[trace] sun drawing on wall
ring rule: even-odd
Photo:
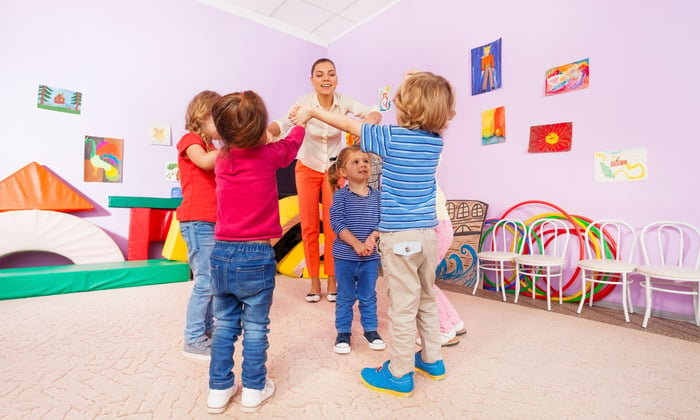
[[[532,126],[530,130],[530,136],[528,153],[557,152],[570,151],[572,139],[572,122],[551,124],[536,126]]]

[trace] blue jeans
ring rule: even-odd
[[[212,252],[211,261],[214,297],[214,312],[217,322],[211,347],[211,353],[209,389],[228,389],[234,385],[233,364],[234,345],[243,333],[243,357],[241,378],[243,387],[262,390],[265,385],[267,370],[265,365],[267,358],[269,323],[269,313],[272,302],[275,284],[276,262],[274,250],[270,244],[251,242],[239,242],[217,241]]]
[[[193,274],[194,284],[187,308],[186,315],[186,323],[184,333],[184,337],[187,343],[193,343],[213,327],[212,290],[210,258],[215,241],[214,236],[214,223],[201,221],[180,222],[181,232],[187,246],[189,264]]]
[[[361,323],[364,331],[376,331],[378,326],[377,311],[376,284],[380,259],[365,261],[354,261],[335,259],[335,269],[337,285],[336,316],[335,325],[338,333],[351,333],[351,328],[353,317],[353,304],[358,301]]]

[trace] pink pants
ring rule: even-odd
[[[440,328],[440,333],[449,333],[454,329],[455,325],[459,323],[461,319],[454,307],[439,287],[435,285],[433,286],[436,298]],[[438,220],[438,224],[435,228],[437,243],[437,258],[436,267],[441,262],[452,243],[454,234],[450,220]]]

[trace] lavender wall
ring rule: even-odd
[[[389,84],[395,88],[408,68],[428,69],[449,78],[458,92],[457,116],[449,126],[439,180],[449,199],[480,199],[490,204],[488,217],[498,217],[515,204],[529,200],[542,200],[556,204],[568,212],[592,218],[624,218],[637,228],[657,219],[676,219],[700,226],[696,181],[700,176],[697,160],[700,150],[693,127],[700,90],[700,79],[692,75],[700,63],[693,40],[700,39],[700,28],[695,20],[700,14],[700,3],[691,0],[657,1],[621,1],[595,0],[582,3],[555,3],[539,0],[497,0],[485,3],[453,1],[433,3],[417,0],[402,0],[397,6],[329,46],[330,55],[336,57],[347,91],[375,94],[379,87]],[[649,179],[641,182],[595,183],[593,176],[593,152],[646,147]],[[503,87],[490,93],[470,96],[470,50],[502,37]],[[551,97],[543,96],[543,76],[546,69],[589,57],[592,81],[588,89]],[[573,146],[570,153],[528,154],[529,126],[573,121]],[[507,143],[481,147],[481,111],[500,106],[506,106]],[[692,313],[690,299],[658,294],[664,311]],[[517,215],[525,218],[552,210],[539,205]],[[644,304],[642,290],[633,288],[634,304]],[[393,121],[393,115],[387,114],[384,121]],[[619,302],[618,293],[608,299]]]
[[[326,54],[326,49],[220,11],[192,0],[102,1],[72,0],[58,2],[30,0],[20,2],[0,1],[0,59],[2,65],[0,114],[3,118],[3,151],[0,155],[0,180],[33,161],[46,166],[95,203],[97,211],[78,214],[105,229],[117,242],[126,255],[129,209],[108,208],[108,195],[169,197],[171,188],[178,185],[165,180],[165,163],[177,160],[175,144],[184,132],[184,114],[188,102],[199,91],[209,89],[224,93],[249,89],[256,90],[265,98],[272,118],[285,113],[297,97],[308,90],[309,67],[313,60]],[[123,183],[83,183],[83,144],[85,135],[124,138]],[[83,92],[82,114],[76,115],[36,108],[37,88],[41,84]],[[149,145],[147,136],[150,124],[168,121],[172,127],[172,147]]]
[[[108,231],[125,252],[129,210],[108,208],[109,195],[168,197],[173,184],[164,180],[164,164],[176,159],[175,147],[147,145],[147,131],[152,122],[171,122],[174,144],[183,132],[183,115],[188,100],[201,89],[213,89],[223,93],[252,88],[263,95],[273,117],[284,113],[297,96],[310,90],[307,68],[314,59],[327,54],[338,63],[339,90],[366,102],[377,101],[379,88],[387,84],[396,89],[407,68],[429,69],[450,79],[458,92],[457,116],[448,129],[439,182],[449,198],[474,198],[490,203],[489,217],[496,217],[515,204],[528,200],[545,200],[570,212],[592,218],[621,217],[639,227],[655,219],[677,219],[700,225],[694,182],[700,175],[696,160],[700,147],[693,139],[693,100],[700,96],[700,80],[692,75],[700,63],[691,40],[700,38],[695,18],[700,14],[700,6],[692,0],[654,1],[592,0],[581,5],[537,1],[497,0],[488,3],[404,0],[326,49],[227,14],[192,0],[102,1],[72,0],[57,2],[30,0],[21,2],[0,1],[0,59],[2,63],[0,115],[4,115],[4,152],[0,154],[0,180],[32,161],[45,165],[96,203],[97,210],[82,215]],[[86,135],[125,138],[124,182],[120,184],[86,183],[82,181],[82,139]],[[648,148],[649,181],[602,184],[593,182],[593,152],[642,147]],[[470,49],[499,39],[503,39],[503,89],[483,95],[470,96]],[[588,89],[552,97],[542,96],[544,70],[584,58],[591,59],[591,85]],[[573,120],[575,134],[571,153],[527,154],[529,126]],[[36,96],[39,83],[83,92],[83,114],[73,115],[36,109]],[[480,146],[480,111],[506,105],[507,143],[485,147]],[[689,314],[689,301],[663,296],[663,310]],[[636,305],[644,302],[637,287],[633,292]],[[384,121],[393,121],[393,111],[388,111]],[[549,210],[533,207],[531,215]]]

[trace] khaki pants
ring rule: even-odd
[[[382,267],[388,290],[391,346],[390,363],[389,367],[393,376],[400,377],[414,371],[414,357],[416,332],[420,335],[423,345],[422,357],[425,362],[431,363],[442,359],[438,313],[433,287],[435,280],[435,263],[437,252],[436,238],[434,228],[393,232],[380,232],[379,251],[382,257]]]

